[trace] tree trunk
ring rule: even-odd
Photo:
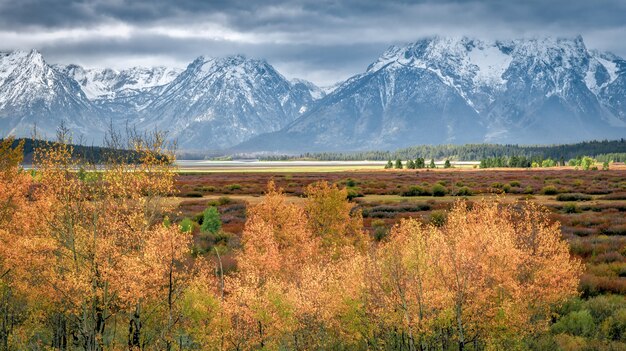
[[[141,331],[142,325],[140,317],[140,305],[141,304],[137,303],[135,311],[130,319],[129,328],[128,344],[129,350],[141,350],[140,338],[141,340]]]
[[[53,317],[53,333],[52,348],[59,350],[67,350],[67,322],[65,316],[62,314],[55,314]]]

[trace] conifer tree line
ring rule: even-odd
[[[609,161],[622,162],[626,159],[626,140],[622,139],[611,141],[591,141],[572,144],[527,146],[522,145],[477,144],[455,145],[424,145],[405,148],[394,151],[327,152],[313,153],[306,153],[298,155],[265,156],[261,159],[272,160],[307,159],[320,160],[342,160],[347,161],[370,160],[377,160],[382,161],[399,159],[404,160],[413,160],[420,158],[440,160],[449,159],[459,161],[479,161],[483,159],[516,157],[535,160],[536,159],[568,160],[588,155],[604,162],[605,158]]]
[[[166,217],[171,211],[175,172],[164,137],[157,133],[146,139],[134,139],[123,145],[140,155],[140,162],[128,163],[111,156],[100,168],[82,171],[67,140],[62,135],[59,141],[36,150],[34,171],[24,171],[20,166],[23,143],[0,142],[0,350],[465,350],[522,349],[547,330],[555,308],[575,295],[582,269],[580,261],[571,257],[559,227],[540,206],[531,204],[508,205],[497,201],[457,202],[441,221],[428,225],[414,218],[403,219],[382,242],[372,241],[363,227],[363,218],[355,203],[349,201],[347,190],[324,182],[309,184],[303,205],[289,202],[281,190],[270,182],[262,202],[249,207],[240,249],[236,254],[236,269],[225,273],[219,254],[193,257],[191,232]],[[218,231],[221,223],[214,207],[203,213],[203,231]]]

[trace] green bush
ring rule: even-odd
[[[553,186],[546,186],[542,189],[541,193],[545,195],[556,195],[558,192],[557,188]]]
[[[557,194],[556,200],[559,201],[588,201],[592,200],[592,196],[586,194],[576,193],[563,193],[558,195]]]
[[[230,184],[232,185],[227,185],[226,187],[227,189],[232,191],[235,190],[239,190],[243,187],[239,184]]]
[[[185,218],[180,222],[179,227],[181,231],[182,232],[187,233],[191,233],[193,230],[195,223],[195,222],[188,218]]]
[[[221,228],[222,223],[217,208],[212,206],[204,210],[203,215],[203,219],[201,229],[204,232],[208,232],[214,234],[218,232]]]
[[[581,310],[572,312],[563,317],[552,326],[552,331],[556,334],[566,333],[572,335],[586,337],[592,336],[596,329],[596,325],[592,316],[588,310]]]
[[[441,197],[446,195],[447,191],[447,189],[443,186],[439,184],[435,184],[432,188],[432,195],[437,197]]]
[[[472,191],[466,186],[462,186],[464,187],[459,188],[456,193],[457,196],[470,196],[472,195]]]
[[[586,156],[584,156],[581,161],[580,164],[581,168],[584,170],[590,170],[595,163],[595,160],[590,157]]]
[[[430,196],[431,192],[426,189],[419,186],[410,186],[408,190],[403,192],[402,196],[408,197],[415,196]]]

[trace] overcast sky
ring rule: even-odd
[[[87,67],[120,67],[164,65],[184,67],[198,56],[223,56],[240,53],[252,57],[266,59],[288,78],[298,77],[310,80],[320,85],[327,85],[360,72],[390,45],[406,43],[430,35],[453,36],[465,35],[488,39],[508,39],[529,37],[582,35],[589,48],[611,51],[626,58],[626,0],[443,0],[439,1],[359,0],[334,1],[227,0],[94,0],[74,1],[52,0],[0,0],[0,50],[37,48],[51,63],[77,63]]]

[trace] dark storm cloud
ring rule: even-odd
[[[249,1],[163,0],[88,0],[80,1],[34,0],[10,1],[0,0],[0,49],[37,47],[53,62],[77,62],[87,66],[146,64],[173,64],[184,66],[198,55],[220,56],[237,53],[266,59],[287,75],[307,78],[326,84],[360,72],[389,45],[411,41],[427,35],[464,35],[491,38],[511,38],[533,36],[571,36],[582,34],[588,46],[626,56],[626,1],[620,0],[533,0],[527,1],[473,0],[414,1],[348,0],[341,1],[315,0],[282,1],[276,0]]]

